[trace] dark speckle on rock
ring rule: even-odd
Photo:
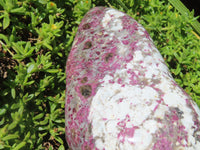
[[[86,98],[87,98],[91,95],[92,91],[92,89],[91,85],[84,85],[80,87],[80,89],[81,95],[85,97]]]
[[[109,62],[109,60],[113,57],[113,53],[108,53],[105,58],[105,61],[108,62]]]
[[[81,83],[86,83],[88,80],[87,76],[86,78],[85,76],[81,81]]]
[[[85,23],[87,24],[84,24],[82,28],[84,29],[82,30],[86,30],[90,28],[90,24],[89,23]]]
[[[87,41],[84,45],[84,49],[88,49],[92,47],[92,42],[91,41]]]

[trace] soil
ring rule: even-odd
[[[60,143],[54,139],[54,138],[49,135],[51,134],[47,134],[44,138],[43,147],[46,149],[44,150],[49,150],[51,146],[53,149],[54,150],[58,150],[60,145]],[[70,150],[65,139],[65,134],[61,134],[59,137],[63,140],[64,143],[63,143],[65,150]]]

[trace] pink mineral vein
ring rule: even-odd
[[[80,24],[70,53],[68,57],[66,68],[66,104],[65,108],[66,126],[66,139],[69,146],[72,150],[200,150],[200,110],[194,102],[176,83],[172,77],[163,59],[146,30],[132,18],[126,14],[111,8],[99,7],[95,7],[87,13]]]

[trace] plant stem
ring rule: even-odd
[[[7,51],[8,51],[10,55],[14,56],[14,55],[7,47],[0,39],[0,44],[5,47]]]

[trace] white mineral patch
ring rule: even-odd
[[[104,84],[108,84],[111,79],[112,81],[113,77],[109,75],[106,75],[102,81],[99,82],[104,82]]]
[[[164,93],[166,93],[163,98],[164,98],[164,102],[169,106],[173,107],[177,107],[181,105],[182,101],[183,101],[180,95],[179,94],[181,93],[178,94],[174,92],[168,92],[170,91],[166,92]]]
[[[155,118],[164,119],[165,113],[170,110],[169,109],[167,106],[160,104],[159,105],[155,111],[154,116]]]
[[[114,33],[112,31],[109,35],[109,40],[112,40],[114,35]]]
[[[157,65],[156,67],[156,64],[151,64],[149,67],[149,68],[145,74],[145,77],[151,79],[154,77],[152,76],[158,76],[160,74],[160,70],[159,72]]]
[[[133,144],[134,143],[136,144],[131,148],[128,149],[133,150],[142,150],[146,149],[149,145],[150,143],[151,145],[152,139],[152,135],[144,129],[140,128],[142,129],[139,129],[135,131],[135,135],[133,139],[132,140]]]
[[[191,133],[188,138],[189,147],[190,145],[194,145],[194,147],[191,147],[190,150],[199,150],[200,144],[200,143],[198,140],[196,144],[195,142],[196,142],[194,137],[193,137]],[[200,135],[200,131],[199,133],[197,132],[196,131],[196,135]]]
[[[117,48],[118,46],[118,51],[116,52],[118,52],[120,56],[126,56],[126,53],[130,52],[129,51],[129,47],[124,45],[121,41],[119,44],[118,42]]]
[[[151,142],[152,138],[150,133],[155,131],[158,127],[158,125],[154,127],[149,128],[150,132],[147,132],[147,130],[141,127],[142,123],[149,117],[157,104],[156,99],[158,97],[158,93],[152,88],[147,86],[142,89],[137,86],[126,85],[125,87],[121,87],[121,85],[116,83],[112,84],[107,82],[112,78],[108,75],[104,77],[104,82],[95,95],[91,104],[89,116],[89,120],[91,121],[93,127],[92,130],[93,137],[99,139],[95,141],[96,147],[101,150],[104,148],[107,150],[111,150],[116,149],[118,143],[122,144],[125,143],[124,147],[129,147],[129,149],[145,149]],[[134,125],[140,127],[139,129],[135,129],[134,137],[119,137],[124,139],[127,142],[120,142],[118,138],[120,131],[120,127],[118,123],[126,119],[128,114],[130,121],[126,120],[125,128],[130,128]],[[134,147],[132,143],[136,143],[137,147]],[[103,138],[104,143],[105,144],[101,143]]]
[[[188,138],[188,143],[190,147],[190,143],[192,145],[195,145],[195,138],[191,135],[189,135]]]
[[[200,142],[198,140],[197,145],[196,143],[194,149],[196,150],[200,148]]]
[[[151,133],[155,133],[157,128],[161,128],[162,126],[162,124],[157,122],[154,120],[147,120],[144,124],[143,126],[146,130],[147,132],[153,134]]]
[[[123,84],[127,85],[128,84],[130,83],[130,79],[126,77],[130,77],[129,76],[127,73],[127,69],[120,69],[122,70],[117,70],[114,75],[115,82],[117,82],[117,79],[120,78],[123,80]],[[106,74],[106,76],[107,76],[107,75]]]
[[[103,16],[102,24],[104,28],[109,28],[109,30],[113,31],[117,31],[123,28],[121,20],[118,18],[124,16],[124,13],[117,11],[113,9],[106,11],[104,18]],[[108,23],[110,23],[109,27],[108,24]]]
[[[182,124],[185,126],[185,130],[187,131],[191,131],[190,130],[194,124],[194,122],[192,118],[191,111],[192,110],[187,107],[181,107],[183,108],[179,107],[182,112],[183,110],[183,118],[181,120]]]
[[[191,101],[192,106],[197,114],[200,114],[200,110],[197,105],[194,101]],[[200,120],[200,116],[198,116],[199,121]]]
[[[140,35],[144,35],[145,30],[139,23],[138,32]]]
[[[134,62],[133,63],[137,62],[138,61],[142,61],[144,58],[144,56],[143,56],[141,51],[135,51],[134,56]]]

